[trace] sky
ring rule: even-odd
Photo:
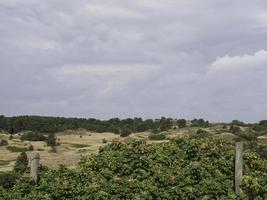
[[[187,119],[200,118],[218,122],[236,119],[248,122],[255,122],[267,118],[267,0],[261,0],[155,0],[22,0],[0,0],[0,113],[7,116],[22,115],[34,115],[79,117],[105,119],[116,117],[125,118],[130,117],[157,118],[162,116]]]

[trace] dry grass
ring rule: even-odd
[[[122,138],[118,135],[111,133],[94,133],[81,129],[77,131],[69,130],[62,132],[56,134],[57,141],[60,145],[56,147],[56,152],[52,152],[50,147],[46,145],[46,142],[38,141],[21,141],[18,134],[14,135],[14,139],[9,140],[9,135],[0,133],[0,138],[8,140],[9,146],[14,146],[20,148],[28,148],[31,144],[34,148],[34,151],[39,151],[41,158],[40,163],[51,168],[56,168],[60,164],[64,164],[69,167],[72,168],[76,166],[82,156],[99,153],[98,152],[99,147],[105,145],[115,139],[124,140],[145,140],[149,143],[158,143],[165,142],[172,138],[179,136],[179,137],[183,137],[188,136],[194,134],[200,128],[196,127],[188,127],[180,129],[172,130],[168,131],[167,140],[154,141],[150,141],[148,138],[151,132],[135,133],[125,138]],[[6,149],[7,146],[2,146],[0,149],[0,171],[8,171],[12,170],[15,161],[20,152],[11,152]],[[233,140],[234,135],[230,133],[223,133],[212,136],[218,139]],[[102,143],[104,138],[108,143]],[[27,151],[28,156],[30,156],[31,152]]]
[[[27,150],[30,145],[34,146],[34,151],[39,151],[41,158],[40,163],[49,167],[50,168],[56,168],[60,164],[64,164],[69,167],[73,167],[77,164],[81,157],[87,155],[94,154],[98,152],[99,147],[105,145],[102,140],[105,139],[110,142],[114,139],[120,137],[112,133],[97,133],[87,132],[83,130],[81,131],[73,131],[59,132],[56,136],[60,145],[56,147],[57,152],[55,153],[51,152],[51,147],[47,146],[45,142],[39,141],[20,141],[18,134],[14,135],[14,139],[8,141],[8,135],[4,134],[0,134],[0,138],[7,139],[9,144],[5,146],[0,147],[0,159],[1,157],[0,171],[8,171],[12,170],[15,161],[20,152],[12,152],[6,149],[9,145],[18,149],[26,148]],[[30,157],[31,152],[27,151],[28,156]]]

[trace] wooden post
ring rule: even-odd
[[[39,164],[40,156],[38,152],[33,152],[31,156],[31,170],[30,175],[32,179],[33,179],[36,184],[38,183],[38,174]]]
[[[236,143],[235,160],[235,189],[236,193],[240,194],[242,192],[241,188],[243,168],[243,156],[242,158],[243,150],[243,144],[242,142],[238,142]]]

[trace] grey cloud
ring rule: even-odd
[[[37,1],[1,0],[0,5],[0,94],[0,110],[2,114],[9,115],[29,114],[107,118],[136,116],[153,117],[165,116],[190,118],[203,117],[213,121],[230,120],[236,118],[248,121],[256,121],[267,117],[265,100],[267,96],[264,92],[267,88],[266,79],[267,70],[265,62],[259,64],[260,68],[253,64],[241,71],[242,66],[236,67],[233,61],[238,57],[241,61],[246,54],[257,61],[260,50],[267,50],[266,34],[267,30],[267,2],[262,0],[250,1],[218,1],[206,0],[202,1],[146,0],[129,1],[125,0],[99,0],[85,1],[57,0]],[[220,67],[231,71],[210,73],[218,64],[218,59],[223,62],[228,57],[231,62],[226,65]]]

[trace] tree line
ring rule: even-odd
[[[177,120],[163,117],[159,119],[155,120],[149,119],[144,120],[141,118],[130,118],[124,119],[114,118],[107,120],[100,120],[92,118],[87,119],[83,118],[76,118],[54,117],[32,116],[26,116],[6,117],[2,115],[0,117],[0,129],[8,132],[11,134],[26,130],[27,130],[45,133],[53,133],[62,131],[67,130],[76,130],[80,128],[86,129],[86,130],[100,133],[105,132],[112,132],[116,134],[120,134],[126,136],[134,132],[142,132],[150,130],[153,131],[165,131],[172,128],[173,126],[178,124],[179,127],[183,127],[186,126],[186,121],[182,119],[183,120]]]

